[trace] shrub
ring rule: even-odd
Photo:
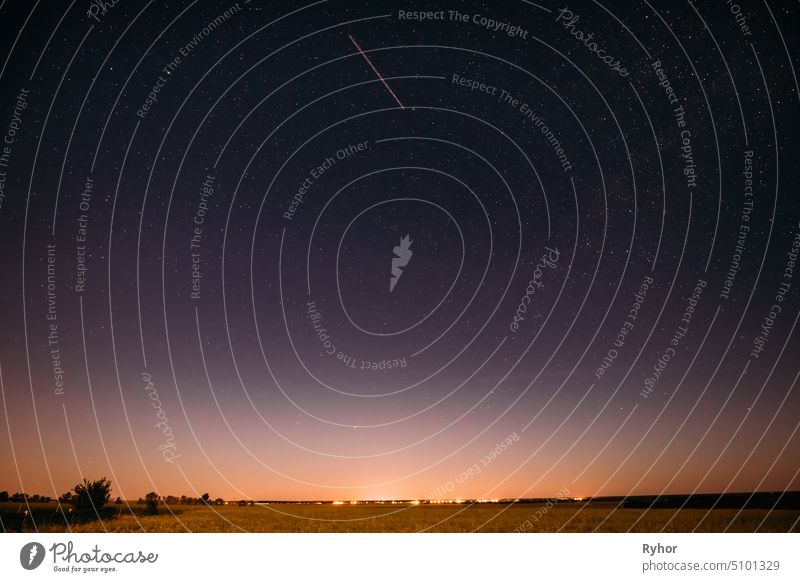
[[[156,492],[151,492],[146,495],[145,499],[146,507],[144,513],[150,515],[155,515],[159,512],[158,508],[160,497]]]
[[[99,510],[110,501],[111,482],[104,477],[96,481],[89,481],[84,478],[83,482],[76,485],[73,490],[74,494],[71,500],[76,509],[88,509]]]

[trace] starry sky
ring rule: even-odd
[[[797,167],[799,7],[781,2],[463,2],[116,2],[31,3],[11,0],[0,4],[0,389],[0,489],[58,496],[83,478],[110,477],[116,497],[209,493],[228,499],[373,499],[498,498],[749,491],[800,489],[798,354],[800,216]]]

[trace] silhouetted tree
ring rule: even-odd
[[[0,491],[0,502],[8,502],[10,498],[9,492],[4,490],[5,491]]]
[[[224,500],[221,498],[217,498],[214,500],[214,504],[217,505],[222,505],[224,504]]]
[[[83,482],[76,485],[73,490],[75,494],[72,500],[73,505],[78,509],[93,509],[98,510],[108,503],[110,499],[111,482],[104,477],[96,481],[89,481],[84,478]]]
[[[210,498],[209,492],[208,494],[207,492],[203,494],[201,498],[203,503],[207,505]]]
[[[159,513],[158,507],[160,500],[160,496],[155,492],[151,492],[145,495],[145,500],[146,504],[145,513],[151,515],[155,515]]]

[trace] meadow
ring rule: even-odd
[[[311,533],[364,532],[539,532],[722,532],[799,532],[800,511],[792,510],[666,509],[618,509],[614,507],[594,507],[575,504],[560,504],[549,507],[533,504],[444,504],[440,505],[384,504],[336,505],[298,504],[273,504],[204,506],[200,505],[160,506],[158,515],[145,515],[143,505],[120,506],[107,510],[101,519],[70,518],[71,524],[57,523],[57,504],[39,504],[31,509],[35,519],[25,515],[25,505],[18,503],[0,503],[0,517],[4,531],[77,532],[298,532]]]

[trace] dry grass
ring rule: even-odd
[[[627,531],[644,532],[718,532],[726,530],[734,532],[798,532],[799,511],[725,510],[710,511],[693,509],[675,510],[660,509],[654,510],[599,508],[582,508],[575,506],[552,507],[543,513],[541,506],[531,504],[503,505],[366,505],[350,506],[273,504],[258,506],[179,506],[174,508],[174,516],[163,506],[159,515],[154,516],[123,514],[116,518],[92,521],[71,526],[73,532],[186,532],[424,532],[511,532],[518,528],[530,532],[623,532]],[[68,531],[65,526],[40,524],[37,531]],[[33,525],[26,523],[22,529],[33,532]],[[141,507],[133,506],[137,514],[141,513]]]

